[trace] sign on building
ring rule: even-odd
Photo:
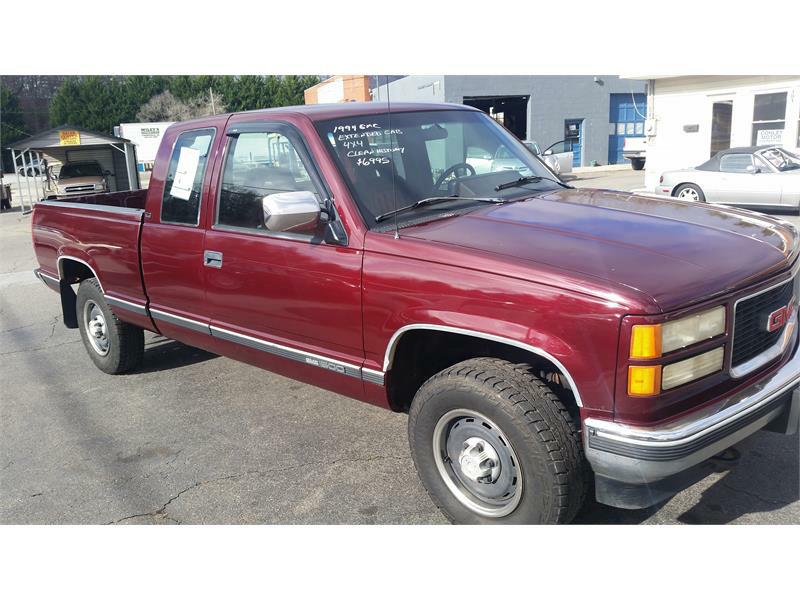
[[[757,132],[757,136],[756,145],[781,145],[783,142],[783,135],[784,129],[762,129]]]
[[[70,130],[59,131],[59,143],[61,146],[80,145],[80,134],[78,131]]]

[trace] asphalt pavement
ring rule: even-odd
[[[49,524],[158,523],[226,524],[287,523],[445,523],[419,483],[406,444],[406,415],[395,414],[150,334],[146,338],[145,362],[139,371],[125,376],[108,376],[95,368],[83,349],[78,332],[62,326],[58,297],[31,275],[36,264],[30,241],[30,217],[16,210],[0,214],[0,511],[0,523]],[[800,439],[762,432],[739,444],[730,459],[707,463],[708,476],[661,506],[641,511],[617,510],[590,503],[578,523],[800,523]],[[578,175],[594,187],[612,187],[599,171]],[[629,190],[638,186],[635,172],[609,172],[609,177],[628,177]]]

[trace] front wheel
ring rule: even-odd
[[[569,522],[581,508],[586,492],[586,468],[577,428],[567,410],[548,387],[531,373],[530,367],[491,358],[478,358],[462,362],[439,373],[427,381],[416,394],[409,415],[409,438],[413,459],[421,480],[434,502],[452,522],[466,524],[494,523],[549,524]]]
[[[645,164],[645,159],[635,158],[631,160],[631,165],[633,170],[638,171],[643,169]]]
[[[704,194],[700,188],[693,184],[682,184],[675,189],[673,196],[683,200],[698,202],[705,202],[706,200]]]
[[[107,305],[102,291],[96,279],[91,278],[81,282],[78,290],[76,304],[79,329],[85,347],[91,359],[99,369],[108,374],[118,374],[127,372],[136,368],[143,358],[144,344],[143,330],[131,324],[120,321]]]

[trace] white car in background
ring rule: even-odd
[[[558,175],[572,172],[573,158],[573,152],[570,150],[565,150],[565,140],[561,140],[549,146],[542,152],[537,142],[533,140],[527,140],[522,142],[530,151],[541,159]]]
[[[791,209],[795,212],[800,212],[800,156],[789,150],[776,146],[753,146],[727,149],[719,152],[708,161],[694,168],[664,172],[655,188],[656,195],[671,196],[686,200],[698,202],[721,203],[756,209],[765,208]]]
[[[558,144],[562,144],[563,140],[552,145],[542,152],[537,142],[532,140],[524,140],[523,145],[541,160],[552,170],[555,175],[559,175],[571,172],[572,168],[573,153],[571,151],[555,153],[552,149]],[[514,158],[503,145],[491,159],[489,171],[494,172],[505,170],[519,170],[521,164],[519,160]]]

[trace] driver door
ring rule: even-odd
[[[363,359],[361,308],[361,252],[347,245],[347,239],[327,241],[319,231],[297,232],[272,230],[265,225],[264,197],[285,192],[311,192],[323,206],[329,194],[300,133],[292,124],[271,122],[242,122],[235,117],[229,121],[224,162],[216,185],[215,212],[205,238],[206,297],[211,309],[211,330],[228,355],[301,380],[310,381],[342,393],[358,395],[362,388],[359,369]]]

